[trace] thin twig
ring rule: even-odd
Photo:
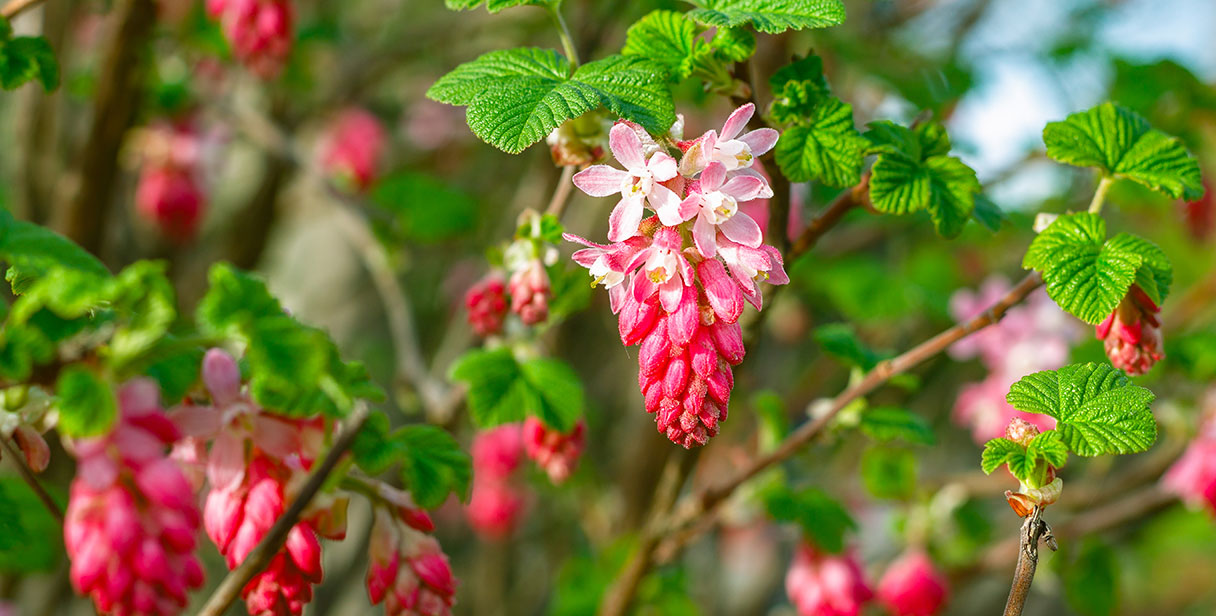
[[[545,214],[553,215],[559,219],[561,218],[568,203],[573,187],[573,183],[571,179],[575,170],[575,166],[571,165],[564,166],[553,195],[545,211]]]
[[[1005,616],[1021,616],[1037,568],[1038,558],[1038,547],[1040,540],[1048,530],[1046,523],[1041,520],[1042,509],[1036,505],[1021,527],[1019,534],[1019,553],[1011,588],[1003,614]]]
[[[868,171],[862,178],[858,185],[841,193],[821,214],[809,223],[796,240],[785,258],[786,262],[790,262],[810,250],[825,233],[836,225],[847,212],[855,207],[862,206],[867,198],[869,176]]]
[[[290,531],[313,498],[324,484],[354,440],[356,435],[369,415],[369,408],[364,402],[358,402],[351,414],[342,424],[342,430],[323,460],[312,472],[293,502],[241,564],[224,578],[196,616],[221,616],[235,600],[244,586],[258,573],[263,570],[282,547]]]
[[[26,10],[34,7],[43,2],[43,0],[10,0],[0,8],[0,17],[10,21],[18,15]]]
[[[26,463],[23,456],[6,437],[0,436],[0,445],[13,462],[22,478],[34,492],[38,498],[57,521],[62,525],[64,521],[64,515],[59,506],[40,483]]]

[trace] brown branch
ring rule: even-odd
[[[43,0],[10,0],[0,8],[0,17],[10,21],[18,15],[26,10],[41,4]]]
[[[91,128],[80,159],[78,183],[75,194],[69,203],[62,228],[67,236],[95,255],[99,255],[104,241],[104,232],[118,176],[118,155],[126,132],[134,124],[142,97],[144,43],[152,30],[156,17],[156,7],[153,0],[125,0],[117,4],[118,26],[114,29],[102,70],[98,76]]]
[[[16,449],[7,437],[0,436],[0,444],[13,462],[22,478],[26,482],[46,508],[61,525],[64,523],[64,515],[59,506],[39,482],[25,461],[23,454]]]
[[[265,568],[282,547],[290,531],[313,498],[324,484],[354,440],[370,413],[366,403],[359,402],[351,414],[342,424],[342,430],[323,460],[311,473],[296,498],[242,563],[225,577],[198,613],[198,616],[222,616],[237,597],[242,589],[254,576]]]
[[[1013,580],[1003,616],[1021,616],[1037,568],[1038,558],[1038,547],[1041,539],[1050,533],[1050,529],[1041,519],[1042,508],[1035,506],[1031,514],[1026,519],[1019,532],[1019,551]],[[1048,546],[1054,546],[1054,542],[1049,542]]]
[[[808,224],[793,245],[785,258],[786,262],[791,262],[811,249],[824,234],[838,223],[845,213],[854,208],[865,204],[868,199],[868,193],[869,173],[867,172],[856,186],[843,192],[817,217]]]

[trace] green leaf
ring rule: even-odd
[[[19,294],[34,280],[53,268],[64,268],[80,271],[102,277],[109,276],[109,271],[92,255],[65,237],[46,228],[29,222],[15,220],[7,211],[0,211],[0,258],[10,265],[5,278],[12,284],[13,292]]]
[[[1041,271],[1049,296],[1068,312],[1091,324],[1099,324],[1115,309],[1127,294],[1131,284],[1143,282],[1144,289],[1156,303],[1164,300],[1172,280],[1172,269],[1165,255],[1157,246],[1146,240],[1124,233],[1104,242],[1106,232],[1104,220],[1098,215],[1084,212],[1059,217],[1032,241],[1023,260],[1023,267]]]
[[[852,325],[844,323],[832,323],[817,328],[813,335],[814,339],[822,348],[826,352],[866,371],[872,369],[883,356],[870,348],[861,341]]]
[[[578,376],[570,366],[561,360],[545,358],[535,358],[520,364],[522,375],[536,395],[534,404],[528,409],[530,414],[534,414],[548,426],[562,432],[570,432],[582,415],[584,404],[584,391]]]
[[[756,40],[754,35],[748,30],[741,28],[717,28],[709,44],[721,61],[733,63],[746,61],[756,52]]]
[[[782,133],[776,146],[775,158],[783,174],[793,182],[817,181],[835,187],[848,187],[859,183],[862,161],[862,153],[867,143],[854,127],[852,107],[834,98],[829,98],[815,106],[812,116]]]
[[[1063,442],[1060,431],[1054,430],[1048,430],[1034,437],[1026,448],[1027,456],[1037,460],[1042,459],[1055,468],[1062,468],[1068,461],[1068,446]]]
[[[958,159],[948,155],[949,141],[943,128],[933,123],[922,124],[915,131],[887,122],[871,123],[866,137],[872,144],[868,151],[878,155],[871,169],[870,198],[876,210],[893,214],[907,214],[921,210],[927,210],[939,234],[945,237],[957,236],[972,215],[980,185],[973,170]]]
[[[455,493],[461,501],[467,502],[472,475],[471,459],[459,446],[455,439],[447,432],[437,427],[428,425],[415,425],[402,428],[394,434],[394,440],[398,441],[404,452],[402,472],[404,482],[419,506],[428,509],[436,508],[444,502],[450,493]]]
[[[427,174],[406,171],[389,175],[376,182],[369,194],[371,201],[394,216],[394,229],[406,239],[425,244],[431,244],[464,236],[475,227],[478,209],[476,200],[466,193]]]
[[[807,488],[796,492],[779,485],[764,494],[763,498],[770,515],[777,520],[797,523],[819,548],[831,553],[839,553],[845,548],[844,536],[847,531],[856,529],[857,525],[843,505],[818,488]]]
[[[362,470],[372,476],[380,475],[402,459],[404,452],[400,441],[392,438],[390,434],[391,427],[387,415],[382,412],[372,412],[357,435],[351,447],[354,462]]]
[[[88,369],[78,365],[71,365],[61,371],[56,384],[57,406],[59,413],[59,429],[71,437],[82,437],[95,436],[106,433],[117,419],[117,405],[114,394],[108,385]]]
[[[1025,447],[1007,438],[1001,438],[991,439],[986,443],[981,455],[981,468],[986,474],[990,474],[1002,465],[1013,461],[1010,465],[1020,464],[1019,458],[1025,457]]]
[[[694,23],[684,18],[683,14],[672,11],[655,10],[630,26],[626,34],[626,42],[620,54],[627,56],[637,56],[650,59],[664,67],[673,80],[679,81],[687,77],[692,72],[694,61],[712,51],[704,41],[698,38],[698,28]]]
[[[794,61],[778,70],[770,77],[769,82],[774,93],[782,91],[787,84],[794,83],[808,82],[812,88],[821,92],[826,92],[829,88],[823,69],[822,58],[814,54],[810,54],[801,58],[796,57]]]
[[[250,327],[259,318],[284,314],[279,302],[270,294],[262,280],[227,263],[217,263],[208,271],[209,289],[197,307],[195,315],[199,330],[208,335],[219,337],[236,334]]]
[[[445,0],[446,7],[451,10],[471,10],[476,8],[485,2],[487,10],[493,14],[505,9],[520,6],[559,6],[562,0]]]
[[[583,65],[571,76],[569,61],[555,51],[531,48],[492,51],[473,61],[461,65],[434,84],[427,93],[428,98],[455,105],[467,105],[467,121],[474,133],[483,140],[510,153],[517,153],[545,137],[565,120],[575,118],[602,105],[622,117],[638,123],[653,133],[666,132],[675,120],[674,107],[661,66],[649,60],[636,57],[612,56]]]
[[[58,86],[59,80],[59,67],[50,44],[45,37],[24,37],[8,38],[10,33],[0,33],[0,87],[7,90],[15,89],[27,82],[36,80],[41,83],[45,91],[49,92]]]
[[[1148,389],[1133,385],[1125,374],[1107,364],[1088,363],[1070,365],[1055,371],[1044,371],[1028,375],[1012,385],[1006,399],[1009,404],[1022,411],[1046,414],[1056,418],[1061,440],[1074,454],[1089,457],[1105,454],[1127,454],[1146,450],[1156,441],[1156,424],[1148,405],[1155,397]]]
[[[480,429],[507,423],[522,421],[531,402],[532,391],[523,377],[521,368],[509,349],[498,349],[493,351],[473,350],[460,357],[451,367],[449,375],[452,380],[466,382],[469,388],[468,404],[472,420]]]
[[[750,24],[758,31],[771,34],[777,34],[792,28],[796,30],[834,26],[843,23],[845,18],[845,8],[841,0],[702,0],[697,8],[688,13],[688,17],[710,26],[733,27]]]
[[[975,196],[975,205],[972,214],[972,218],[992,232],[998,232],[1001,228],[1008,218],[998,205],[982,193]]]
[[[863,453],[861,460],[861,473],[864,485],[873,496],[882,499],[907,499],[914,495],[917,481],[917,458],[912,451],[899,447],[872,446]]]
[[[1129,179],[1173,198],[1195,199],[1202,195],[1203,190],[1198,163],[1186,150],[1180,140],[1153,129],[1143,117],[1122,106],[1107,102],[1088,110],[1072,114],[1064,120],[1047,124],[1043,132],[1048,156],[1060,162],[1077,166],[1095,167],[1107,176]]]
[[[173,288],[165,273],[167,264],[163,262],[139,261],[126,268],[114,278],[113,307],[122,322],[115,330],[110,342],[111,357],[113,362],[120,366],[146,352],[164,338],[177,316],[177,311]]]
[[[859,428],[869,437],[878,441],[902,440],[910,444],[933,445],[937,442],[931,426],[924,418],[905,409],[894,407],[876,407],[862,412]]]

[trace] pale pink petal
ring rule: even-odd
[[[208,456],[207,471],[207,476],[213,490],[225,491],[235,489],[244,477],[245,459],[244,440],[237,437],[228,431],[223,431],[214,442]]]
[[[84,481],[88,486],[96,490],[103,490],[112,485],[117,478],[119,470],[117,461],[108,456],[98,456],[88,459],[87,463],[78,464],[78,477]]]
[[[686,220],[690,219],[700,211],[702,199],[699,193],[691,193],[681,202],[679,212],[682,219]]]
[[[572,254],[572,259],[578,264],[583,267],[588,268],[592,267],[597,260],[604,254],[602,250],[593,248],[580,250]]]
[[[594,165],[574,175],[572,179],[574,184],[582,191],[593,197],[603,197],[619,193],[625,180],[630,176],[627,172],[616,169],[606,165]]]
[[[653,294],[656,288],[656,284],[640,270],[635,276],[632,283],[633,297],[636,302],[643,303]]]
[[[221,427],[221,413],[216,409],[209,406],[196,406],[186,405],[168,411],[168,418],[173,422],[184,437],[192,437],[206,439],[213,438],[218,432]]]
[[[717,140],[716,132],[711,130],[694,142],[684,154],[679,163],[679,172],[685,176],[692,177],[704,169],[709,163],[710,157]]]
[[[700,190],[703,194],[719,190],[726,176],[726,169],[721,163],[715,162],[711,162],[703,171],[700,178]]]
[[[720,137],[723,141],[734,139],[746,126],[753,115],[755,107],[753,103],[748,103],[733,111],[724,124]]]
[[[758,197],[765,186],[765,182],[758,177],[747,175],[736,175],[728,180],[719,190],[740,202],[749,201]]]
[[[622,124],[616,124],[611,129],[609,139],[610,148],[617,160],[629,171],[636,175],[640,175],[646,168],[646,162],[644,158],[641,141],[637,135],[629,126]]]
[[[789,280],[788,276],[784,269],[783,259],[781,253],[775,248],[771,246],[765,245],[760,248],[769,255],[771,263],[771,268],[768,272],[769,276],[768,281],[770,284],[777,285],[787,284]]]
[[[698,216],[693,228],[693,237],[695,245],[702,256],[706,258],[710,258],[714,256],[717,250],[716,243],[716,229],[706,214],[703,213]]]
[[[738,140],[748,145],[753,157],[759,157],[771,150],[779,139],[779,133],[775,129],[769,128],[760,128],[743,135]]]
[[[258,415],[253,418],[253,443],[273,457],[283,460],[294,454],[300,453],[302,446],[301,433],[298,427],[266,415]]]
[[[592,242],[580,236],[570,233],[563,233],[563,239],[583,245],[591,248],[608,249],[609,245],[603,245]]]
[[[622,241],[637,235],[639,226],[644,214],[643,201],[640,196],[636,198],[623,198],[613,210],[610,216],[608,237],[610,241]]]
[[[668,313],[672,313],[676,311],[684,294],[684,285],[680,277],[676,276],[672,276],[669,280],[659,286],[660,302],[663,307]]]
[[[669,226],[675,226],[686,220],[681,215],[681,200],[674,192],[662,185],[655,184],[647,199],[651,207],[655,210],[663,224]]]
[[[675,177],[678,172],[678,166],[676,160],[664,152],[657,152],[651,156],[647,163],[647,167],[655,180],[660,182],[669,180]]]
[[[752,248],[760,246],[763,240],[761,230],[754,220],[742,213],[737,213],[719,225],[723,233],[731,240]]]
[[[760,165],[758,161],[752,168],[742,168],[738,169],[733,172],[733,177],[747,176],[748,177],[756,177],[762,181],[762,186],[760,191],[755,198],[764,199],[768,199],[772,198],[774,194],[772,190],[767,177],[755,168]]]

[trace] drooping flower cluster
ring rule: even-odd
[[[529,416],[525,421],[522,430],[523,442],[525,453],[542,469],[546,472],[552,482],[556,484],[565,481],[573,471],[577,464],[585,443],[586,421],[580,420],[570,432],[566,433],[550,428],[537,418]]]
[[[387,616],[449,616],[454,602],[456,582],[447,559],[438,542],[428,534],[434,530],[434,524],[427,514],[415,506],[407,494],[379,483],[379,497],[384,501],[375,507],[374,521],[368,547],[370,560],[366,580],[370,600],[373,605],[383,602]]]
[[[1133,284],[1125,297],[1108,318],[1096,327],[1096,337],[1104,342],[1106,353],[1112,364],[1133,376],[1144,374],[1157,362],[1164,358],[1162,336],[1160,330],[1161,325],[1156,316],[1160,309],[1137,284]]]
[[[1216,391],[1209,391],[1203,402],[1205,408],[1199,431],[1180,458],[1171,467],[1163,477],[1162,484],[1165,489],[1177,495],[1191,507],[1200,507],[1206,505],[1211,513],[1216,514]]]
[[[90,594],[99,612],[118,614],[172,615],[180,613],[187,603],[187,590],[202,587],[204,570],[194,553],[200,517],[192,486],[172,459],[167,456],[168,447],[180,436],[177,429],[161,409],[157,384],[140,378],[123,385],[117,394],[120,416],[111,434],[76,441],[71,447],[79,461],[77,477],[73,480],[64,526],[65,547],[71,559],[70,578],[77,592]]]
[[[235,57],[253,73],[264,79],[274,78],[280,73],[292,48],[294,11],[291,0],[207,0],[206,6],[209,16],[218,21],[225,37],[231,45]]]
[[[321,146],[321,165],[328,173],[342,184],[360,191],[367,189],[375,178],[386,141],[385,131],[377,117],[362,108],[350,108],[340,112],[328,129]]]
[[[877,589],[877,597],[893,616],[934,616],[942,610],[948,599],[948,582],[944,574],[936,568],[926,553],[920,550],[910,550],[890,564],[880,580]]]
[[[800,616],[857,616],[874,595],[855,556],[847,551],[841,554],[832,554],[821,551],[807,542],[798,547],[785,579],[786,592]]]
[[[211,349],[203,359],[203,379],[214,406],[183,406],[173,411],[173,419],[195,443],[213,440],[210,451],[205,454],[205,467],[209,490],[205,500],[203,520],[206,530],[231,569],[239,565],[257,545],[293,499],[324,444],[323,419],[305,420],[277,416],[262,409],[242,392],[239,369],[235,360],[221,349]],[[273,557],[268,567],[253,578],[242,591],[249,613],[259,616],[299,614],[312,597],[312,585],[322,581],[320,537],[339,539],[345,536],[347,499],[329,496],[314,501],[289,532],[284,548]],[[204,458],[197,448],[178,448],[201,462]]]
[[[1056,468],[1047,463],[1042,485],[1034,486],[1019,481],[1019,491],[1005,490],[1005,496],[1012,509],[1021,517],[1029,516],[1036,507],[1044,508],[1057,502],[1062,492],[1063,480],[1056,476]],[[1029,447],[1034,438],[1041,433],[1036,425],[1015,416],[1007,426],[1004,437],[1024,447]]]
[[[158,124],[144,132],[141,147],[142,164],[135,192],[136,211],[145,219],[154,224],[165,237],[175,242],[184,242],[194,237],[205,212],[206,198],[199,177],[201,138],[191,121],[184,120],[179,122]]]
[[[488,539],[497,540],[507,537],[516,527],[522,515],[525,503],[525,495],[521,487],[516,484],[512,477],[522,461],[523,449],[522,431],[519,424],[506,424],[479,433],[474,439],[471,450],[474,477],[470,501],[465,511],[470,524],[478,534]]]
[[[1012,418],[1020,418],[1044,430],[1054,428],[1054,419],[1046,415],[1026,413],[1016,410],[1004,400],[1010,385],[1025,375],[1033,372],[1059,368],[1067,362],[1070,344],[1077,339],[1079,333],[1074,320],[1062,310],[1041,289],[1031,294],[1024,304],[1010,308],[1002,320],[966,337],[949,348],[951,356],[960,360],[978,356],[989,372],[983,381],[963,386],[955,403],[953,416],[956,423],[970,428],[975,442],[981,444],[1003,435]],[[1010,290],[1010,285],[1005,278],[993,277],[985,282],[977,294],[964,289],[955,293],[950,300],[950,312],[957,320],[969,319],[988,309]]]
[[[469,324],[478,335],[485,337],[497,334],[501,331],[508,307],[504,284],[502,276],[492,272],[481,279],[467,290],[464,299]]]
[[[565,238],[588,247],[575,253],[574,260],[589,269],[595,284],[603,283],[609,290],[612,310],[618,314],[621,338],[626,347],[639,343],[639,385],[660,432],[686,448],[705,444],[725,418],[733,381],[731,367],[741,362],[745,353],[738,321],[745,299],[759,310],[762,306],[761,280],[781,285],[788,281],[779,251],[763,243],[763,235],[757,223],[738,208],[740,203],[773,194],[764,177],[753,169],[754,159],[771,149],[779,136],[774,129],[761,129],[741,134],[755,110],[750,103],[733,112],[722,129],[679,144],[683,154],[679,162],[638,127],[622,121],[610,130],[609,147],[624,170],[598,164],[574,175],[575,185],[592,196],[621,196],[609,219],[609,245],[599,245],[568,233]],[[647,206],[657,215],[643,219]]]

